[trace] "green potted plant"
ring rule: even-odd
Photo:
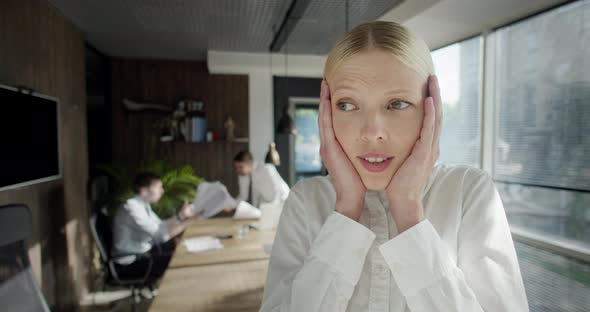
[[[159,202],[152,205],[153,210],[161,219],[172,217],[185,201],[191,202],[194,200],[197,187],[204,179],[195,175],[192,167],[188,165],[180,166],[173,166],[164,161],[152,161],[143,163],[136,167],[122,163],[114,163],[98,167],[98,169],[108,174],[115,183],[114,193],[110,200],[109,208],[111,216],[121,204],[133,195],[132,187],[134,176],[139,172],[147,171],[159,175],[162,181],[163,187],[165,192]]]

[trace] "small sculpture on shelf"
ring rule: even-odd
[[[231,116],[230,117],[229,115],[224,123],[224,127],[226,130],[226,140],[229,142],[231,142],[235,140],[235,133],[234,135],[235,124]]]
[[[186,110],[187,106],[184,101],[179,101],[176,106],[177,106],[176,110],[172,114],[172,122],[173,134],[174,140],[179,141],[184,141],[188,134],[186,127],[186,117],[187,113]]]
[[[173,124],[172,118],[169,116],[166,117],[158,120],[154,123],[154,127],[159,135],[159,140],[162,142],[169,142],[174,140],[174,136],[175,128]]]
[[[167,113],[171,111],[171,109],[165,105],[148,103],[143,103],[130,100],[126,98],[125,97],[122,101],[125,108],[127,110],[131,112],[152,111],[158,111]]]

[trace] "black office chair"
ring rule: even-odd
[[[112,234],[111,219],[108,213],[109,193],[108,180],[108,176],[99,176],[90,179],[88,192],[89,196],[89,221],[91,232],[100,255],[103,277],[103,291],[107,286],[120,287],[126,287],[131,290],[131,294],[134,298],[134,304],[140,302],[140,289],[145,288],[153,289],[153,285],[158,281],[150,276],[152,264],[152,257],[148,254],[135,254],[137,261],[148,261],[147,269],[141,277],[129,279],[120,277],[115,264],[115,259],[111,257],[110,252],[112,245]]]
[[[31,269],[27,250],[25,240],[29,238],[32,230],[31,213],[28,207],[23,204],[14,204],[10,205],[0,206],[0,310],[5,311],[50,311]]]

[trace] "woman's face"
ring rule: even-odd
[[[427,95],[427,78],[422,78],[413,70],[406,66],[389,53],[376,49],[372,49],[358,54],[341,63],[327,80],[331,94],[333,126],[336,137],[348,157],[359,174],[366,188],[372,190],[382,190],[386,188],[396,171],[410,154],[415,143],[418,139],[424,115],[423,102]]]

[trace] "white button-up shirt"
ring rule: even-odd
[[[484,171],[472,167],[437,164],[423,189],[422,200],[426,219],[399,235],[390,212],[386,193],[382,191],[367,191],[365,198],[365,208],[358,223],[334,211],[336,196],[329,177],[316,177],[304,180],[293,187],[284,207],[273,246],[261,311],[299,311],[303,312],[326,311],[486,311],[511,312],[528,311],[527,300],[511,235],[501,200],[490,176]]]
[[[259,207],[262,203],[280,202],[284,202],[289,194],[289,186],[282,178],[273,164],[265,164],[254,160],[251,176],[238,176],[239,196],[235,199],[238,201],[246,201],[248,197],[249,187],[252,179],[252,206]]]
[[[117,211],[113,221],[113,244],[111,254],[116,257],[115,261],[120,264],[127,264],[131,263],[135,260],[135,256],[125,256],[132,254],[141,254],[150,250],[154,244],[165,242],[170,239],[168,232],[168,227],[167,223],[159,218],[152,209],[150,204],[138,196],[136,196],[127,200]]]

